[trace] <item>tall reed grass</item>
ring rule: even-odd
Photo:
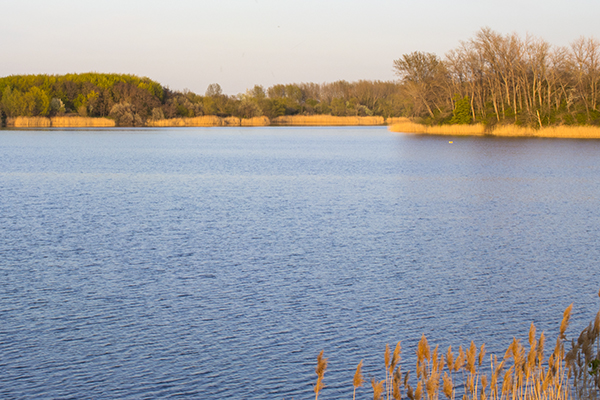
[[[15,118],[7,118],[6,123],[7,127],[15,127],[19,128],[24,127],[51,127],[51,119],[44,117],[17,117]]]
[[[259,117],[247,118],[242,118],[241,121],[241,126],[269,126],[270,122],[269,118],[265,116],[264,116]]]
[[[404,120],[389,126],[389,130],[395,132],[442,135],[463,136],[482,136],[487,135],[503,137],[533,137],[556,138],[591,139],[600,139],[600,127],[590,126],[569,126],[547,127],[537,129],[517,126],[515,125],[500,125],[490,129],[486,129],[484,125],[480,124],[468,125],[453,125],[427,126],[413,122],[409,120]]]
[[[115,127],[115,121],[107,118],[94,118],[75,116],[69,116],[67,117],[54,117],[50,118],[44,117],[25,117],[7,118],[7,127],[28,127],[32,128],[47,127]]]
[[[185,118],[174,118],[154,120],[148,120],[146,123],[147,126],[152,127],[206,127],[223,126],[222,119],[216,116],[199,116],[201,117]]]
[[[266,116],[246,119],[244,118],[231,117],[221,118],[217,116],[208,115],[204,116],[189,118],[175,118],[155,120],[148,120],[146,125],[150,127],[208,127],[231,126],[267,126],[271,124],[269,120]]]
[[[51,117],[51,126],[54,127],[115,127],[115,121],[111,119],[105,118],[94,118],[75,116],[70,117]]]
[[[570,352],[565,351],[566,337],[565,333],[570,321],[572,304],[564,311],[555,345],[547,359],[544,354],[546,338],[543,332],[537,337],[535,326],[532,322],[529,330],[527,344],[523,345],[520,340],[513,338],[502,358],[492,355],[486,358],[485,343],[478,347],[473,341],[465,349],[461,345],[456,352],[450,346],[444,354],[437,346],[430,346],[424,334],[417,345],[416,357],[415,378],[411,379],[410,371],[402,372],[401,367],[401,346],[399,341],[392,353],[387,343],[384,354],[384,372],[382,381],[372,377],[371,386],[374,400],[406,399],[413,400],[438,400],[442,396],[449,400],[455,400],[458,396],[465,400],[572,400],[597,399],[600,387],[600,310],[594,320],[585,328],[577,340],[572,340]],[[363,383],[362,360],[358,365],[353,382],[353,400]],[[323,369],[317,366],[318,377],[315,393],[323,388],[323,377],[318,371]],[[318,356],[318,365],[322,365],[323,351]]]
[[[291,116],[280,116],[271,120],[271,125],[284,126],[359,126],[382,125],[385,123],[384,118],[379,116],[342,116],[320,115],[295,115]]]

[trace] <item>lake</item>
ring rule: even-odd
[[[574,336],[596,315],[600,282],[600,141],[541,139],[472,138],[394,134],[381,127],[268,127],[264,128],[231,128],[0,130],[0,397],[9,399],[72,398],[181,398],[308,399],[314,396],[316,356],[323,349],[329,362],[320,399],[351,398],[355,366],[363,358],[365,378],[384,379],[384,346],[402,340],[403,371],[414,370],[416,345],[422,334],[441,347],[486,343],[487,352],[502,356],[513,336],[526,340],[531,321],[548,335],[548,348],[553,346],[564,309],[574,302],[569,338]],[[356,392],[360,398],[372,398],[370,384]]]

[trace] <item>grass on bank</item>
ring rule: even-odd
[[[271,120],[265,116],[250,118],[226,117],[222,118],[217,116],[209,115],[189,118],[173,118],[147,121],[145,126],[152,127],[210,127],[231,126],[236,127],[267,126],[271,125],[278,126],[360,126],[383,125],[387,122],[383,117],[375,116],[358,117],[360,116],[341,117],[328,115],[317,115],[307,116],[299,115],[278,117]],[[108,127],[115,126],[115,121],[107,118],[88,118],[73,116],[67,117],[25,117],[9,118],[6,126],[13,127],[98,127]]]
[[[320,115],[295,115],[291,116],[280,116],[271,120],[271,125],[280,126],[361,126],[384,125],[385,121],[383,117],[379,116],[342,116]]]
[[[473,341],[465,349],[461,345],[456,353],[450,346],[445,354],[437,347],[431,348],[424,334],[418,344],[415,377],[411,379],[411,371],[403,372],[401,368],[401,346],[399,341],[392,353],[387,344],[384,355],[385,372],[382,381],[372,377],[370,384],[374,400],[386,400],[407,398],[411,400],[439,400],[441,395],[449,400],[454,400],[459,397],[465,400],[594,400],[598,398],[600,386],[600,310],[592,322],[581,333],[577,340],[571,340],[571,350],[565,351],[566,338],[565,333],[570,320],[572,304],[564,312],[554,347],[547,360],[544,355],[546,338],[543,332],[537,337],[535,324],[531,323],[526,346],[514,337],[501,360],[495,355],[489,355],[489,366],[484,364],[486,357],[485,343],[478,348]],[[324,373],[327,365],[321,350],[315,371],[318,377],[314,390],[317,398],[324,387]],[[353,381],[353,400],[357,390],[364,385],[361,361],[358,365]]]
[[[8,118],[6,123],[8,127],[25,128],[54,127],[115,127],[115,121],[107,118],[93,118],[74,116],[70,116],[68,117],[54,117],[50,118],[44,117],[24,117]]]
[[[176,118],[156,120],[150,120],[146,122],[146,125],[152,127],[208,127],[231,126],[268,126],[270,123],[268,117],[243,118],[231,117],[221,118],[217,116],[199,116],[201,117],[185,118]]]
[[[466,136],[482,136],[487,135],[503,137],[533,137],[556,138],[591,139],[600,139],[600,127],[590,126],[569,126],[545,127],[538,129],[521,127],[514,125],[500,125],[490,130],[486,130],[483,124],[465,125],[453,125],[427,126],[413,122],[406,118],[390,126],[388,130],[395,132],[441,135]]]
[[[72,117],[54,117],[50,118],[52,127],[115,127],[115,121],[111,119],[105,118],[94,118],[74,116]]]

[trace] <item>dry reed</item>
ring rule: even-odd
[[[576,341],[573,339],[571,343],[572,348],[565,357],[571,379],[573,380],[573,385],[577,399],[597,399],[600,388],[600,310],[596,315],[595,319],[581,333]]]
[[[115,121],[111,119],[105,118],[94,118],[75,116],[70,117],[51,117],[51,126],[54,127],[115,127]]]
[[[241,126],[247,127],[250,126],[269,126],[270,124],[270,119],[265,116],[261,116],[263,117],[243,118],[241,120]]]
[[[317,376],[317,382],[314,388],[315,396],[315,400],[319,400],[318,399],[319,392],[326,386],[323,382],[324,374],[327,368],[327,359],[323,358],[324,350],[319,353],[317,360],[317,366],[315,369]]]
[[[359,387],[362,387],[364,383],[364,379],[362,373],[362,367],[363,361],[361,360],[358,365],[353,379],[353,388],[354,386],[353,395],[353,400],[355,400],[356,389]]]
[[[51,119],[44,117],[17,117],[15,118],[7,118],[6,123],[7,127],[14,127],[18,128],[29,127],[33,128],[36,127],[51,127]]]
[[[238,127],[241,126],[241,122],[240,118],[234,117],[225,117],[227,118],[223,118],[222,121],[223,126],[234,126]]]
[[[223,126],[223,120],[216,116],[198,116],[200,117],[186,118],[175,118],[155,120],[148,120],[146,123],[147,126],[152,127],[208,127]]]
[[[394,124],[389,127],[390,131],[396,132],[441,135],[464,136],[480,136],[487,135],[503,137],[532,137],[555,138],[592,139],[600,139],[600,127],[590,126],[569,126],[547,127],[539,129],[521,127],[514,125],[500,125],[490,129],[486,130],[484,125],[480,124],[468,125],[455,125],[425,126],[406,119],[402,121]]]
[[[382,125],[385,123],[383,117],[377,116],[344,116],[318,115],[311,115],[307,116],[303,115],[295,115],[293,116],[283,116],[277,117],[271,120],[271,125],[282,126],[359,126]]]
[[[385,380],[378,381],[374,376],[371,380],[374,399],[391,398],[399,400],[405,395],[409,400],[439,400],[440,392],[449,400],[455,400],[456,388],[462,390],[462,400],[546,400],[597,399],[600,388],[600,311],[578,339],[572,341],[572,349],[565,353],[566,330],[569,324],[572,308],[572,303],[564,312],[555,346],[548,359],[544,358],[545,336],[543,332],[537,338],[535,324],[530,324],[527,347],[514,337],[501,361],[494,355],[490,355],[490,366],[486,373],[482,371],[486,353],[484,344],[478,348],[473,341],[465,351],[461,345],[457,356],[450,346],[444,356],[436,347],[432,350],[424,334],[421,338],[416,349],[416,388],[411,387],[408,371],[403,378],[400,369],[400,342],[392,353],[387,343],[384,354]],[[317,396],[323,386],[322,379],[327,363],[320,352],[316,370],[318,377],[315,392]],[[353,382],[353,400],[357,388],[363,385],[362,360],[358,365]]]
[[[382,395],[383,393],[385,380],[380,381],[376,381],[375,378],[371,378],[371,385],[373,389],[374,394],[373,399],[376,400],[381,400]]]
[[[32,128],[47,127],[115,127],[115,121],[107,118],[94,118],[74,116],[69,116],[67,117],[54,117],[50,118],[44,117],[27,117],[7,118],[7,127],[28,127]]]

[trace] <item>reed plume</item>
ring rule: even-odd
[[[373,389],[373,394],[374,392],[373,399],[376,400],[381,400],[384,388],[385,380],[379,381],[379,382],[374,379],[376,378],[372,378],[371,380],[371,384]]]
[[[362,369],[363,361],[361,360],[358,365],[353,379],[353,385],[354,389],[353,394],[353,400],[355,399],[355,395],[357,387],[362,387],[364,383],[364,381],[362,373]]]
[[[394,371],[400,360],[401,345],[399,341],[395,347],[394,351],[391,357],[391,361],[389,358],[390,357],[389,352],[390,350],[388,345],[386,344],[386,393],[386,398],[389,399],[391,395],[394,396],[395,384],[395,376]],[[396,373],[400,374],[399,369]]]
[[[447,399],[449,400],[453,400],[454,398],[454,389],[453,382],[451,378],[447,373],[448,372],[444,372],[443,379],[443,392]]]
[[[314,369],[318,377],[316,385],[314,387],[314,391],[316,396],[314,400],[318,400],[318,396],[320,391],[325,387],[323,380],[324,374],[327,368],[327,358],[323,358],[324,350],[322,350],[319,354],[317,358],[317,367]]]

